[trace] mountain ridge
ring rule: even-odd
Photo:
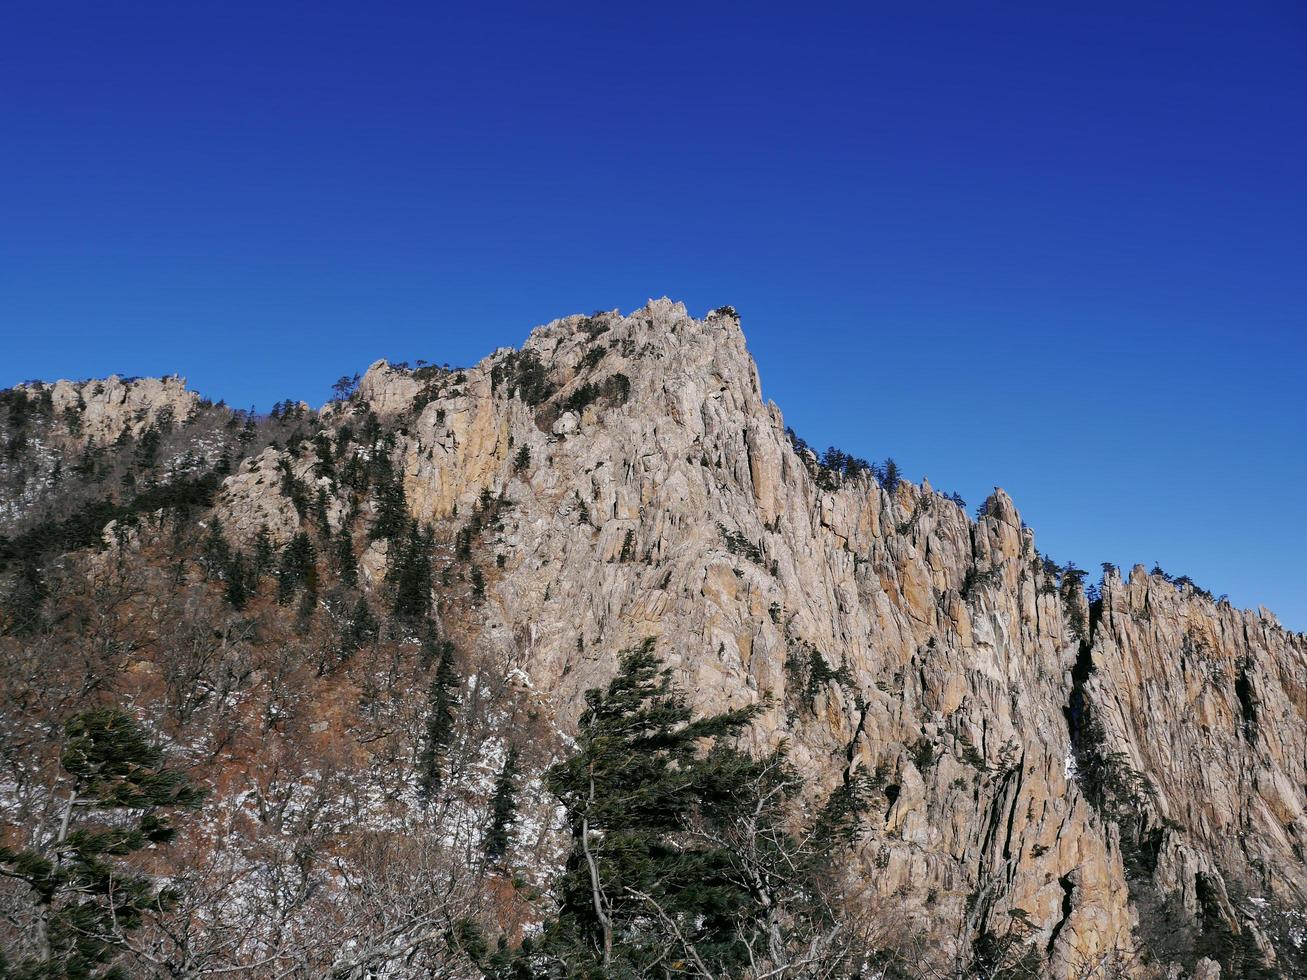
[[[86,453],[91,437],[119,443],[139,461],[142,441],[176,439],[175,454],[149,466],[195,474],[228,463],[209,500],[226,546],[252,554],[263,538],[280,554],[311,530],[322,547],[346,537],[357,554],[359,588],[376,602],[392,588],[403,539],[373,534],[400,499],[404,518],[431,528],[429,560],[450,573],[427,597],[441,631],[490,663],[566,738],[583,691],[611,677],[617,651],[653,636],[700,711],[761,704],[752,744],[759,750],[786,741],[816,800],[859,772],[876,775],[876,805],[848,867],[867,901],[892,902],[945,953],[958,956],[979,936],[1019,932],[1057,977],[1119,959],[1121,975],[1147,975],[1142,948],[1199,972],[1222,955],[1201,942],[1221,924],[1269,957],[1292,957],[1299,948],[1281,936],[1307,891],[1303,860],[1307,754],[1307,641],[1264,614],[1234,610],[1188,583],[1143,570],[1106,571],[1096,594],[1086,591],[1083,572],[1046,561],[1007,493],[996,489],[974,519],[948,496],[845,459],[837,472],[793,440],[776,405],[766,402],[737,317],[726,307],[699,321],[665,298],[623,317],[615,312],[556,320],[466,369],[402,368],[380,361],[318,413],[298,405],[277,413],[278,438],[260,436],[256,419],[194,421],[215,410],[173,383],[153,382],[147,396],[120,382],[49,385],[50,413],[35,408],[38,469]],[[153,547],[148,527],[122,516],[108,526],[99,566],[130,562]],[[359,489],[346,472],[384,456],[386,474]],[[1158,948],[1158,930],[1178,922],[1192,933],[1186,948]],[[1257,910],[1282,906],[1290,919],[1259,920]],[[28,497],[5,493],[10,511]]]
[[[112,441],[126,432],[135,436],[155,422],[161,412],[182,418],[201,404],[215,404],[204,393],[188,388],[184,374],[151,377],[114,374],[102,378],[23,381],[12,389],[37,393],[44,389],[52,394],[56,413],[62,413],[80,402],[91,422],[82,429],[83,434],[97,436],[101,442]],[[406,410],[405,396],[420,389],[418,381],[405,382],[413,373],[407,362],[395,362],[383,357],[372,362],[358,379],[364,398],[382,413]],[[478,368],[504,355],[521,351],[547,349],[579,324],[600,315],[621,318],[619,310],[564,316],[532,328],[520,347],[500,346],[473,365]],[[755,392],[760,393],[759,369],[745,348],[745,339],[738,314],[730,306],[711,311],[709,316],[722,313],[716,324],[729,331],[732,325],[751,367]],[[666,298],[651,299],[631,316],[659,305],[690,319],[684,304]],[[1273,610],[1260,605],[1235,607],[1277,624],[1281,623]],[[314,411],[330,414],[338,400],[330,399]],[[773,400],[765,400],[766,408],[780,417],[781,408]],[[308,402],[287,400],[307,411],[311,408]],[[927,477],[915,485],[933,489]],[[100,388],[104,391],[89,399],[87,391]],[[1137,561],[1131,568],[1148,566]],[[1191,581],[1185,576],[1180,581],[1186,585]]]

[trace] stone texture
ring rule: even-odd
[[[240,546],[249,547],[261,528],[266,529],[273,544],[278,547],[289,542],[299,528],[299,517],[291,501],[281,490],[282,476],[281,463],[292,464],[289,455],[270,446],[257,456],[244,460],[233,474],[225,479],[215,499],[215,507],[227,537]],[[306,461],[296,461],[290,471],[300,478],[311,477],[311,465]]]
[[[81,438],[85,441],[93,438],[100,445],[111,443],[123,434],[138,436],[151,426],[163,422],[176,425],[186,419],[199,405],[199,395],[185,388],[185,379],[179,377],[124,379],[115,375],[101,381],[73,382],[61,379],[51,386],[52,405],[57,417],[70,410],[81,415]]]
[[[943,949],[984,929],[1005,932],[1021,916],[1055,976],[1070,976],[1114,949],[1128,949],[1135,920],[1116,829],[1092,809],[1076,779],[1069,717],[1078,655],[1093,664],[1081,692],[1104,722],[1107,738],[1152,787],[1144,805],[1164,837],[1155,880],[1196,910],[1196,876],[1231,872],[1258,878],[1290,906],[1304,902],[1307,770],[1307,642],[1264,615],[1236,610],[1139,569],[1104,580],[1102,614],[1083,656],[1070,613],[1090,617],[1084,594],[1059,595],[1011,498],[997,489],[976,521],[925,482],[884,490],[869,476],[822,482],[789,442],[779,408],[765,400],[737,318],[725,311],[693,320],[682,305],[663,299],[626,316],[569,317],[536,329],[524,345],[559,391],[548,403],[528,406],[503,379],[521,353],[506,349],[430,387],[431,400],[409,419],[422,382],[379,360],[360,382],[358,402],[386,419],[404,416],[393,453],[413,515],[451,537],[486,492],[513,502],[484,546],[505,560],[488,582],[476,642],[501,649],[567,728],[576,721],[583,691],[610,676],[619,650],[650,635],[703,711],[762,701],[769,704],[753,735],[760,747],[787,739],[817,802],[853,770],[880,774],[885,788],[855,858],[868,888],[920,918]],[[272,448],[240,465],[219,492],[218,512],[232,538],[247,542],[261,525],[284,544],[298,519],[278,487],[283,460],[301,480],[313,480],[308,448],[293,458]],[[131,415],[135,388],[119,385],[97,400],[96,431],[109,435]],[[597,398],[579,410],[551,410],[560,400],[620,374],[630,381],[627,400]],[[815,651],[840,675],[809,696],[786,663]],[[374,544],[360,558],[365,581],[384,576],[385,554]],[[186,401],[166,380],[150,392],[179,409]],[[337,427],[348,412],[330,405],[322,417]]]

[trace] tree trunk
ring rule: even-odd
[[[597,864],[589,846],[589,825],[588,814],[582,817],[581,836],[582,849],[588,865],[591,884],[593,906],[603,934],[603,964],[606,970],[610,965],[612,948],[612,927],[611,920],[606,911]],[[593,805],[595,797],[595,788],[592,774],[589,783],[588,805]]]

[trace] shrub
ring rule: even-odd
[[[731,530],[719,523],[718,528],[723,537],[727,549],[731,554],[743,557],[756,564],[763,564],[763,556],[758,546],[752,542],[739,532]]]
[[[934,746],[929,740],[923,737],[910,747],[909,755],[915,767],[923,773],[933,765],[935,759]]]
[[[557,389],[549,379],[548,374],[535,351],[526,350],[507,354],[493,365],[491,371],[492,392],[504,384],[511,398],[514,394],[529,406],[539,405],[551,397]]]

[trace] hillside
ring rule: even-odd
[[[957,499],[845,455],[809,451],[767,401],[734,310],[692,319],[681,305],[660,299],[637,311],[558,319],[468,368],[376,364],[320,411],[288,402],[257,418],[203,400],[176,378],[33,383],[5,392],[0,489],[0,732],[0,838],[9,848],[37,847],[60,823],[63,722],[91,705],[123,705],[208,794],[172,844],[150,850],[144,865],[183,884],[179,906],[147,924],[121,960],[131,975],[364,976],[482,976],[448,924],[467,920],[511,950],[551,911],[551,880],[566,851],[566,829],[542,774],[571,751],[585,692],[612,678],[621,652],[649,639],[699,713],[760,705],[745,745],[757,755],[782,745],[804,781],[800,812],[817,813],[843,785],[864,786],[856,833],[840,859],[840,893],[889,976],[1307,976],[1307,638],[1160,571],[1103,569],[1102,579],[1049,562],[1003,490],[970,511]],[[507,868],[479,859],[495,784],[510,746],[519,754],[518,811]],[[0,945],[15,963],[32,952],[34,912],[20,882],[5,880]],[[979,952],[997,944],[1022,954],[994,970]]]

